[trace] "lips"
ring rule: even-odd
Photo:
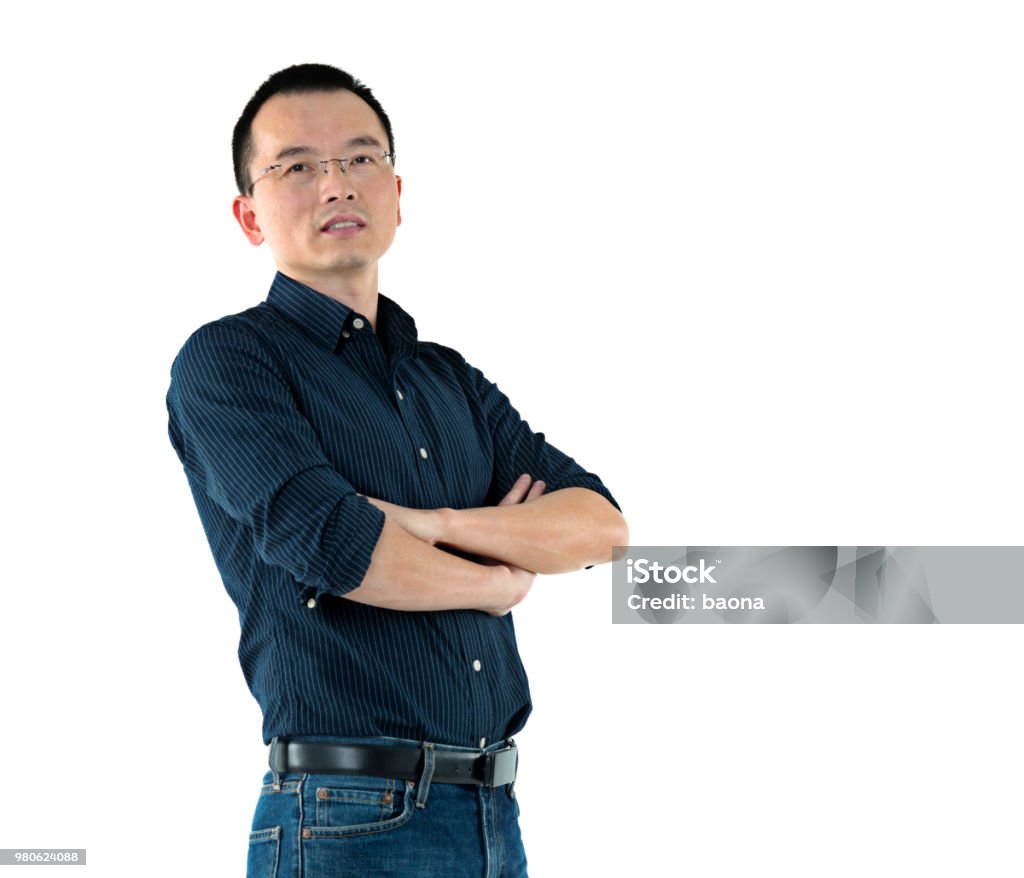
[[[335,215],[328,219],[320,228],[320,232],[343,231],[365,227],[366,223],[361,217],[353,214],[345,214],[341,215]]]

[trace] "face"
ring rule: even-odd
[[[299,187],[270,173],[254,184],[252,195],[235,197],[234,214],[250,242],[257,246],[266,240],[281,272],[325,293],[363,281],[376,290],[377,260],[389,249],[400,221],[399,202],[401,182],[389,165],[370,178],[340,173],[338,163],[331,163],[327,174],[317,174],[314,182]],[[384,129],[373,110],[360,98],[347,90],[274,96],[262,106],[251,125],[255,156],[250,169],[253,180],[270,164],[349,157],[361,152],[386,152],[390,149]]]

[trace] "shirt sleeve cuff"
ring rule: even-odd
[[[364,497],[352,496],[344,499],[339,505],[331,525],[332,534],[328,538],[334,537],[338,544],[323,573],[316,581],[302,584],[300,599],[304,603],[311,598],[319,599],[325,595],[343,596],[361,585],[371,562],[372,556],[384,526],[385,514]]]
[[[579,487],[594,491],[605,498],[621,513],[621,508],[615,499],[598,477],[588,473],[581,473],[568,476],[559,480],[554,484],[549,484],[546,490],[551,491],[572,487]]]

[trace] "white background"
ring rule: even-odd
[[[4,448],[0,846],[85,847],[94,876],[243,875],[248,827],[265,761],[258,710],[237,667],[237,614],[222,588],[166,431],[163,399],[173,354],[197,325],[262,300],[273,274],[269,253],[251,249],[231,220],[230,129],[252,91],[275,69],[306,60],[337,64],[370,83],[394,120],[405,221],[381,271],[382,288],[416,316],[422,336],[455,346],[498,382],[535,426],[603,477],[628,515],[634,544],[1020,544],[1021,346],[1024,30],[1018,4],[982,2],[633,3],[168,4],[158,8],[57,2],[6,13],[1,41]],[[515,618],[535,697],[535,714],[521,738],[523,827],[534,878],[641,871],[703,876],[1021,875],[1021,636],[1019,627],[612,627],[609,568],[539,581]]]

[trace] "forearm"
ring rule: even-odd
[[[518,504],[455,510],[451,509],[438,510],[435,542],[544,574],[568,572],[611,560],[612,546],[628,544],[628,530],[624,519],[615,507],[598,493],[582,488],[565,488]]]
[[[532,574],[502,565],[477,564],[450,554],[411,535],[391,518],[387,518],[361,585],[345,594],[346,599],[382,608],[403,611],[430,611],[464,609],[475,609],[495,615],[505,614],[526,595],[532,582]]]

